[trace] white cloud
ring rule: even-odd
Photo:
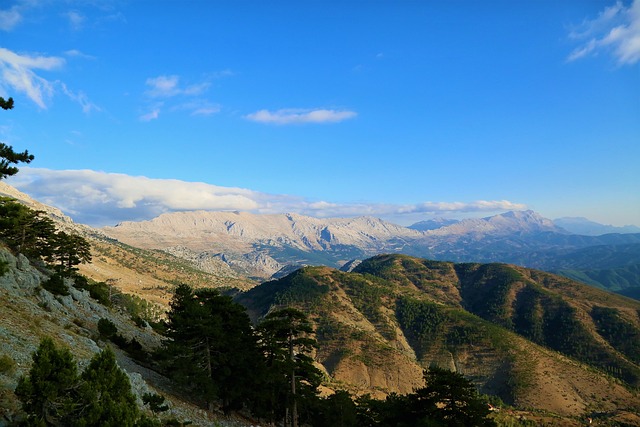
[[[179,87],[179,76],[173,75],[166,76],[160,76],[153,78],[148,78],[145,83],[151,88],[144,93],[148,96],[154,98],[167,98],[179,95],[193,96],[201,94],[207,90],[209,86],[208,82],[201,83],[184,87],[183,88]]]
[[[50,81],[37,74],[34,70],[50,71],[64,67],[65,59],[60,57],[23,54],[18,54],[5,48],[0,48],[0,96],[6,97],[18,93],[23,93],[42,109],[46,109],[48,101],[53,97],[57,89],[79,105],[85,113],[102,110],[92,102],[83,91],[74,91],[68,88],[66,84],[60,81]]]
[[[206,81],[195,84],[184,86],[180,84],[180,77],[176,75],[163,75],[156,77],[148,78],[145,83],[148,88],[145,93],[150,103],[153,103],[152,111],[140,117],[141,121],[149,121],[158,118],[166,102],[170,111],[177,111],[184,110],[189,111],[191,115],[198,116],[208,116],[218,113],[222,108],[218,105],[199,97],[209,89],[210,83]],[[179,98],[176,100],[169,100],[173,98]],[[163,100],[161,103],[157,100]]]
[[[76,102],[81,106],[84,113],[88,114],[94,111],[101,111],[101,108],[89,100],[88,96],[82,91],[77,92],[77,93],[67,88],[65,84],[60,82],[63,92],[71,99]]]
[[[7,182],[36,199],[59,208],[79,222],[97,225],[114,224],[119,221],[135,219],[148,219],[165,212],[187,210],[255,210],[258,206],[255,193],[241,188],[221,187],[203,183],[197,183],[166,179],[151,179],[144,177],[84,170],[73,170],[61,171],[23,167],[18,175]]]
[[[7,94],[14,91],[24,93],[35,103],[40,107],[46,109],[46,101],[53,95],[54,91],[53,83],[37,75],[33,70],[50,70],[62,67],[65,62],[63,58],[50,56],[39,56],[19,55],[5,48],[0,48],[0,74],[2,78],[0,82],[0,89]]]
[[[219,113],[221,110],[220,106],[204,106],[200,107],[197,107],[199,108],[193,110],[191,114],[195,116],[207,116]]]
[[[151,111],[147,113],[140,116],[139,119],[140,120],[144,122],[146,122],[157,119],[159,117],[160,109],[156,108]]]
[[[181,111],[189,111],[192,116],[208,116],[219,113],[222,109],[220,105],[212,103],[208,101],[200,99],[198,99],[191,101],[182,103],[172,108],[172,110]]]
[[[4,10],[0,10],[0,30],[6,31],[10,31],[22,21],[22,15],[18,6],[14,4],[14,6],[8,9]]]
[[[77,31],[82,29],[86,21],[86,17],[82,14],[76,11],[69,11],[63,15],[67,18],[72,29]]]
[[[145,83],[146,85],[152,87],[145,93],[151,97],[168,97],[173,96],[179,93],[177,88],[179,77],[174,75],[170,76],[161,76],[153,78],[148,78]]]
[[[38,200],[59,208],[78,222],[96,226],[113,225],[121,221],[150,219],[165,212],[192,210],[235,210],[259,213],[274,213],[293,212],[316,217],[349,217],[366,215],[393,219],[399,222],[416,214],[486,212],[526,209],[526,205],[505,201],[478,201],[467,203],[430,202],[403,205],[389,204],[345,203],[341,204],[322,201],[311,201],[301,197],[263,193],[237,187],[224,187],[198,182],[189,182],[167,179],[152,179],[144,177],[84,170],[70,170],[62,171],[23,167],[18,175],[10,178],[7,182]]]
[[[64,52],[65,55],[69,57],[88,59],[92,60],[96,59],[94,56],[86,54],[76,49],[72,49]]]
[[[600,51],[611,52],[620,65],[629,64],[634,64],[640,60],[640,0],[634,0],[632,4],[626,7],[619,1],[612,6],[606,8],[594,19],[586,20],[569,34],[570,38],[581,43],[566,57],[569,62],[591,55],[597,55]]]
[[[255,122],[274,124],[290,124],[313,123],[332,123],[339,122],[356,117],[357,112],[349,111],[330,110],[324,109],[281,109],[273,112],[264,109],[248,115],[244,117]]]

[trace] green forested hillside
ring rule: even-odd
[[[235,297],[256,318],[281,305],[293,305],[308,313],[316,326],[319,348],[314,358],[326,369],[333,382],[356,392],[394,391],[405,392],[419,384],[421,369],[434,364],[454,370],[473,380],[482,392],[493,394],[510,403],[553,410],[563,413],[575,413],[590,408],[608,409],[601,388],[615,388],[631,408],[639,402],[630,391],[640,386],[640,367],[636,343],[640,329],[640,303],[551,274],[504,264],[453,263],[432,261],[401,255],[381,255],[364,261],[351,274],[324,267],[305,267],[284,278],[266,283]]]

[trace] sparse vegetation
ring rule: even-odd
[[[0,374],[3,374],[12,372],[15,368],[16,364],[14,360],[12,358],[5,354],[1,354],[0,357]]]

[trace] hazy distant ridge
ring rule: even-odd
[[[624,234],[635,233],[640,233],[640,227],[633,225],[617,226],[600,224],[583,217],[564,217],[553,220],[553,222],[558,226],[570,232],[575,234],[595,236],[612,233],[620,233]]]

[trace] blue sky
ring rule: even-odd
[[[111,225],[123,220],[147,219],[164,212],[195,209],[231,209],[265,213],[296,212],[320,217],[366,215],[382,217],[404,225],[427,218],[483,216],[514,209],[532,209],[547,217],[582,216],[611,225],[640,224],[640,0],[630,1],[290,1],[23,1],[0,1],[0,96],[15,98],[15,109],[0,112],[0,141],[35,154],[36,160],[7,182],[42,201],[59,207],[77,221],[94,225]]]

